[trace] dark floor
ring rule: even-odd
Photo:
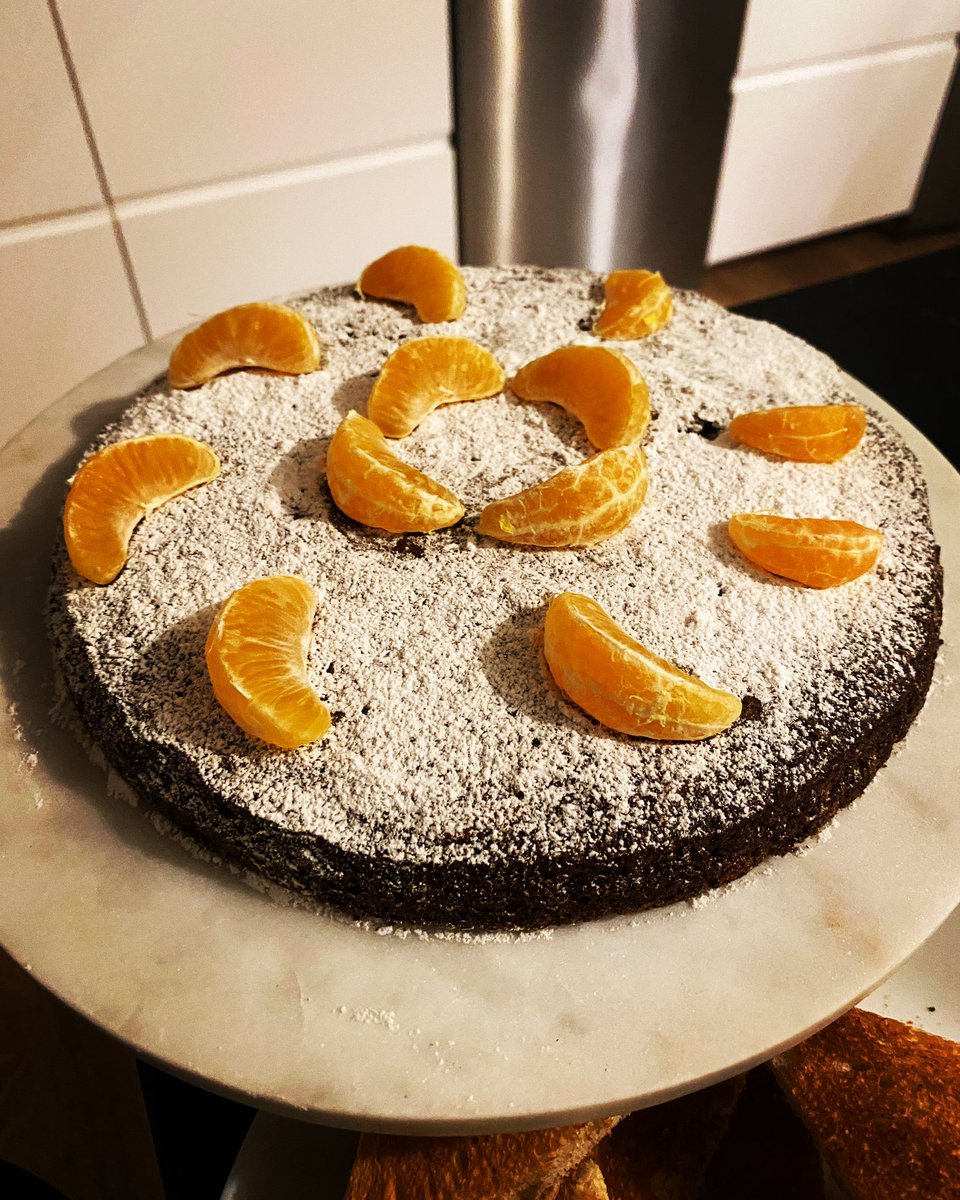
[[[921,231],[912,229],[908,221],[896,218],[875,224],[832,233],[801,242],[778,247],[737,260],[716,264],[705,269],[699,289],[703,294],[728,308],[806,288],[880,267],[908,260],[960,245],[960,224]]]
[[[164,1189],[168,1200],[218,1200],[237,1154],[256,1113],[256,1109],[199,1088],[139,1059],[137,1065]]]

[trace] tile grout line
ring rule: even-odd
[[[248,196],[297,185],[421,159],[449,145],[446,139],[432,138],[390,147],[382,147],[346,157],[225,177],[173,188],[165,188],[117,199],[110,196],[110,207],[122,225],[124,219],[180,209],[188,205],[195,205]],[[0,222],[0,246],[57,233],[99,226],[103,223],[104,195],[100,203]]]
[[[133,301],[144,342],[151,343],[153,337],[143,300],[136,277],[131,256],[110,189],[103,162],[98,149],[88,111],[83,97],[79,79],[70,51],[66,33],[57,6],[57,0],[46,0],[60,47],[62,56],[103,200],[109,214],[114,236]]]
[[[123,197],[115,202],[117,211],[127,216],[135,216],[241,196],[256,194],[303,183],[329,179],[421,159],[442,149],[450,148],[446,137],[424,139],[399,145],[379,147],[339,157],[211,179],[205,181],[165,187]]]

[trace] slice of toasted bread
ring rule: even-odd
[[[855,1007],[823,1030],[773,1059],[773,1071],[791,1102],[813,1134],[837,1182],[855,1200],[905,1200],[910,1197],[937,1200],[960,1197],[960,1044]]]
[[[477,1136],[423,1137],[371,1134],[362,1134],[345,1200],[542,1200],[555,1200],[564,1177],[573,1170],[616,1125],[618,1117],[583,1124],[526,1132]]]
[[[657,1106],[636,1111],[625,1118],[595,1152],[611,1200],[694,1200],[698,1197],[709,1161],[725,1133],[746,1078],[742,1075]]]
[[[600,1168],[595,1160],[591,1157],[586,1159],[564,1179],[558,1193],[557,1200],[611,1200]]]
[[[698,1200],[808,1200],[824,1200],[825,1188],[821,1157],[810,1132],[788,1103],[768,1063],[748,1071],[745,1085],[732,1115],[728,1129],[710,1162]]]

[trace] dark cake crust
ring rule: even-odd
[[[783,785],[772,792],[761,817],[724,826],[664,849],[581,857],[563,855],[535,862],[507,856],[491,864],[411,864],[352,854],[320,838],[291,833],[226,802],[206,785],[189,759],[171,747],[161,760],[131,730],[114,696],[102,684],[87,655],[69,658],[68,690],[82,720],[117,772],[173,823],[219,856],[281,884],[316,902],[317,898],[359,919],[464,930],[534,929],[645,909],[692,897],[740,878],[770,856],[789,853],[863,793],[917,717],[929,689],[940,644],[941,591],[934,588],[926,615],[924,645],[904,686],[851,754],[849,740],[836,729],[825,730],[820,767],[801,789]],[[64,617],[52,593],[53,627]]]
[[[143,549],[110,589],[93,589],[75,576],[62,543],[55,554],[48,620],[58,674],[87,734],[129,787],[205,850],[319,905],[386,924],[466,930],[531,929],[626,913],[698,896],[799,845],[863,792],[918,715],[934,674],[942,612],[942,573],[917,459],[879,414],[872,413],[863,453],[883,502],[862,501],[889,535],[890,552],[867,587],[814,601],[745,567],[710,523],[727,502],[725,471],[749,500],[761,483],[799,506],[810,502],[809,479],[825,478],[824,514],[860,516],[841,506],[860,503],[857,463],[828,474],[774,464],[723,441],[730,413],[775,403],[851,399],[834,364],[780,331],[732,317],[700,298],[681,293],[672,327],[627,348],[651,383],[652,497],[631,530],[582,555],[483,547],[484,586],[515,570],[516,588],[500,587],[484,646],[517,661],[496,698],[498,729],[484,749],[489,758],[513,753],[537,784],[533,796],[505,768],[486,786],[459,767],[467,816],[458,817],[459,794],[423,793],[438,835],[417,826],[416,790],[392,800],[389,781],[370,795],[327,768],[337,744],[364,753],[363,730],[375,727],[379,694],[366,676],[341,680],[319,663],[318,679],[330,681],[335,728],[310,758],[267,756],[217,706],[202,668],[202,644],[214,605],[251,571],[244,544],[276,538],[261,554],[275,572],[303,562],[348,605],[382,578],[391,599],[414,587],[411,609],[428,604],[439,579],[450,587],[479,555],[469,524],[425,538],[384,538],[342,517],[315,476],[316,434],[330,433],[344,407],[361,407],[371,371],[397,341],[428,332],[467,334],[499,351],[519,335],[502,314],[507,301],[533,325],[548,304],[559,308],[516,354],[571,338],[595,310],[599,279],[586,273],[515,268],[468,274],[475,324],[425,330],[401,310],[366,304],[339,288],[302,299],[302,305],[326,336],[339,333],[329,372],[292,382],[237,375],[185,396],[159,386],[140,398],[99,443],[171,426],[211,441],[232,474],[222,493],[190,501],[144,534]],[[558,590],[586,590],[592,577],[637,621],[653,611],[652,637],[673,637],[679,664],[693,672],[727,631],[741,640],[719,651],[713,671],[735,671],[744,646],[754,654],[739,687],[745,714],[729,732],[687,749],[612,735],[570,707],[552,684],[532,640],[543,618],[537,603]],[[542,455],[527,483],[544,476],[544,462],[576,460],[587,449],[563,423],[541,435],[539,411],[503,450],[520,461],[529,446]],[[291,452],[277,428],[216,440],[239,406],[261,393],[302,432]],[[671,573],[657,564],[673,553],[688,575],[716,573],[716,588],[661,597]],[[459,745],[447,732],[425,751],[409,750],[411,777]],[[462,413],[457,423],[477,422],[470,463],[501,433],[480,414]],[[281,505],[237,516],[237,498],[255,509],[264,465]],[[696,537],[679,546],[677,510],[702,504]],[[774,671],[785,612],[793,623],[785,680]],[[162,609],[171,566],[182,572],[168,587],[189,593],[180,609]],[[403,760],[382,717],[380,761]],[[477,466],[477,498],[499,485],[495,469]],[[407,668],[414,692],[436,661],[425,657]],[[211,545],[224,518],[241,549]],[[454,594],[437,611],[453,628],[461,599]],[[754,604],[770,609],[755,629],[720,622],[749,622]],[[450,686],[428,710],[434,722],[445,718]],[[526,710],[517,695],[517,678],[531,693]],[[861,620],[862,605],[878,607],[875,619]],[[475,719],[464,736],[487,736]],[[156,636],[146,656],[137,641]]]

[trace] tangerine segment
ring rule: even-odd
[[[673,741],[703,740],[732,725],[741,715],[741,701],[735,695],[712,687],[656,655],[626,633],[592,598],[576,593],[563,593],[553,599],[546,614],[544,652],[551,674],[562,691],[582,709],[609,728],[634,736]]]
[[[637,339],[650,335],[665,325],[672,315],[672,295],[661,274],[639,269],[613,271],[606,278],[604,285],[605,306],[594,326],[594,333],[604,338],[621,339]]]
[[[641,440],[648,426],[651,412],[647,384],[636,365],[624,354],[604,347],[576,345],[560,348],[525,365],[510,381],[511,390],[521,399],[559,404],[582,422],[588,438],[600,450]]]
[[[814,588],[827,588],[850,582],[868,571],[876,564],[883,545],[883,532],[849,521],[813,518],[790,518],[760,513],[737,513],[728,521],[728,530],[731,540],[750,561],[775,574]]]
[[[322,350],[316,330],[300,313],[284,305],[264,302],[255,302],[230,308],[209,318],[182,338],[171,354],[168,372],[169,384],[175,388],[192,388],[205,383],[227,370],[245,367],[258,367],[289,374],[299,374],[314,371],[322,364]]]
[[[489,397],[503,390],[505,379],[504,370],[490,352],[469,338],[438,336],[406,341],[388,357],[375,383],[368,402],[368,415],[388,437],[401,438],[412,432],[429,412],[440,405]]]
[[[428,532],[455,524],[464,515],[464,507],[452,492],[423,473],[401,460],[389,450],[385,437],[377,424],[351,410],[338,427],[328,447],[326,468],[329,487],[337,506],[349,516],[363,524],[395,533],[412,532]]]
[[[755,449],[797,461],[825,463],[835,462],[855,448],[862,438],[866,427],[866,410],[858,404],[829,405],[804,405],[777,407],[741,414],[730,422],[729,431],[737,440]]]
[[[130,539],[137,524],[158,507],[191,488],[214,479],[220,474],[220,460],[210,447],[184,434],[155,434],[114,443],[88,458],[77,471],[66,499],[63,515],[64,536],[71,563],[80,575],[97,584],[108,584],[117,577],[127,560]]]
[[[330,713],[307,679],[307,662],[313,618],[318,604],[314,589],[299,576],[283,575],[254,580],[233,592],[220,609],[210,629],[206,643],[206,663],[217,701],[247,734],[286,749],[294,749],[323,737],[331,726]]]
[[[461,273],[451,260],[436,250],[416,245],[408,245],[394,249],[368,265],[362,273],[356,289],[362,295],[409,303],[414,306],[421,321],[433,323],[454,320],[461,316],[467,304],[466,286]]]
[[[606,539],[625,527],[640,509],[646,496],[648,484],[647,458],[638,443],[602,451],[574,467],[567,468],[537,485],[486,506],[479,515],[477,532],[511,543],[550,547],[591,545]]]

